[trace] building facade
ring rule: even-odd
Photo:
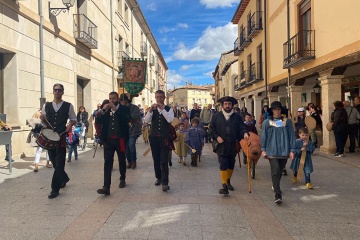
[[[166,73],[167,67],[160,50],[136,0],[117,0],[105,1],[83,0],[69,1],[76,3],[65,12],[50,8],[66,8],[61,0],[48,1],[36,0],[1,0],[0,5],[0,39],[0,113],[7,114],[7,123],[16,128],[26,129],[26,118],[30,118],[45,100],[50,102],[53,98],[52,89],[53,84],[60,83],[64,85],[65,89],[64,100],[73,103],[76,112],[79,106],[84,106],[91,114],[97,104],[108,98],[108,93],[112,91],[123,92],[122,81],[118,74],[122,72],[122,58],[147,60],[147,71],[145,89],[132,101],[136,104],[149,105],[155,101],[154,94],[155,90],[160,89],[166,90]],[[26,149],[24,145],[27,133],[18,131],[13,134],[13,154],[32,153],[33,149]],[[0,157],[6,153],[0,149]],[[41,32],[40,28],[41,22],[43,27]]]
[[[310,102],[322,107],[323,125],[329,123],[334,101],[352,100],[355,96],[359,96],[360,74],[360,27],[357,23],[360,19],[357,10],[360,6],[360,2],[354,0],[346,1],[346,3],[309,0],[242,0],[239,5],[232,19],[233,23],[238,25],[238,37],[234,45],[234,54],[238,54],[239,73],[241,88],[237,89],[235,95],[241,105],[245,105],[254,114],[257,120],[263,105],[276,100],[280,101],[289,108],[293,116],[297,114],[298,107],[305,106]],[[335,151],[335,144],[333,132],[323,131],[321,151],[330,152]],[[247,70],[245,80],[242,75],[243,69]]]
[[[172,90],[172,96],[173,102],[169,104],[175,104],[180,107],[186,107],[191,110],[195,102],[196,103],[197,103],[199,107],[207,107],[208,104],[214,104],[212,88],[208,86],[203,86],[189,85],[188,83],[188,85],[181,87]]]

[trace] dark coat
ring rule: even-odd
[[[333,130],[336,131],[342,131],[347,129],[348,125],[348,116],[346,110],[343,108],[339,109],[335,109],[333,113],[331,115],[331,120],[333,123]]]
[[[84,123],[87,128],[89,127],[88,116],[88,112],[84,111],[81,115],[81,112],[78,112],[77,115],[77,119],[78,123]]]
[[[219,135],[224,141],[224,143],[218,145],[216,152],[219,155],[236,155],[236,145],[239,144],[240,140],[243,139],[244,134],[247,133],[246,127],[242,118],[238,114],[234,113],[230,116],[229,120],[226,120],[222,112],[217,112],[213,117],[210,124],[210,134],[212,139],[216,140]]]

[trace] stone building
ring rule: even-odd
[[[297,107],[306,106],[311,102],[322,107],[323,124],[328,123],[333,109],[333,102],[337,100],[352,100],[355,96],[359,96],[360,80],[360,27],[357,23],[360,19],[357,10],[360,6],[360,2],[352,1],[345,3],[309,0],[278,0],[274,1],[258,0],[241,0],[231,22],[238,25],[238,38],[234,44],[234,54],[238,56],[240,82],[241,88],[236,90],[236,97],[239,101],[240,106],[244,105],[258,118],[263,105],[276,100],[280,101],[290,109],[292,115],[296,115]],[[333,133],[324,131],[322,137],[323,143],[320,149],[326,152],[334,152],[335,144]],[[245,79],[242,75],[243,70],[247,70]]]
[[[166,76],[167,66],[155,39],[136,0],[112,0],[108,1],[70,0],[70,5],[65,6],[61,0],[46,1],[38,0],[0,0],[0,113],[7,113],[7,123],[16,128],[27,130],[25,118],[30,118],[45,100],[50,102],[53,98],[52,89],[53,83],[62,83],[65,88],[64,100],[72,102],[77,112],[78,107],[83,105],[90,114],[95,109],[97,104],[108,98],[108,93],[112,91],[123,92],[121,75],[122,69],[122,57],[147,60],[146,84],[144,90],[133,100],[134,104],[149,105],[155,101],[154,94],[155,90],[160,89],[166,91]],[[14,154],[33,153],[33,149],[26,149],[25,140],[28,132],[20,131],[13,134]],[[0,160],[5,152],[0,148]],[[53,8],[68,8],[63,11]],[[41,71],[43,65],[43,82]],[[40,27],[43,23],[42,32]]]
[[[201,107],[207,106],[209,104],[214,104],[213,95],[214,94],[210,86],[201,86],[191,85],[189,84],[178,88],[175,88],[172,92],[173,104],[175,104],[181,107],[187,107],[188,109],[192,109],[194,103],[196,103]]]

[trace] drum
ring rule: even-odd
[[[53,129],[42,129],[40,132],[36,141],[37,144],[44,149],[50,150],[56,148],[60,140],[60,135],[52,130]]]
[[[308,116],[306,117],[305,118],[305,123],[306,125],[309,130],[314,130],[316,127],[316,121],[312,116]]]

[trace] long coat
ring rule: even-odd
[[[204,145],[204,138],[200,128],[194,128],[192,126],[186,134],[186,136],[185,143],[187,144],[192,148],[196,150],[195,154],[200,155],[202,154],[202,149]],[[192,154],[191,150],[189,148],[187,153]]]
[[[304,166],[304,172],[307,173],[312,173],[313,171],[313,166],[312,162],[311,155],[315,149],[315,146],[312,141],[309,140],[306,149],[306,154]],[[301,139],[297,139],[295,143],[295,156],[293,161],[292,162],[290,167],[294,172],[298,172],[298,170],[302,153],[301,149],[303,146],[303,142]]]
[[[181,157],[186,157],[187,155],[187,148],[185,144],[186,132],[180,132],[179,129],[176,133],[177,135],[177,139],[175,143],[175,150],[177,154]]]

